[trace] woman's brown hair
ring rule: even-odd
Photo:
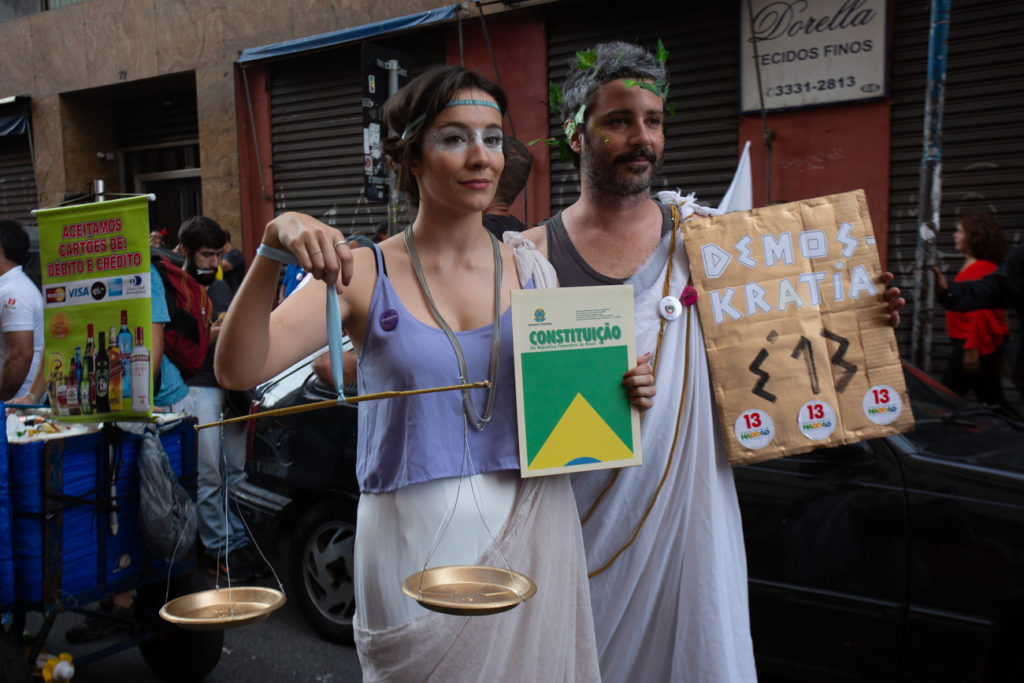
[[[994,216],[989,211],[975,211],[963,215],[959,220],[960,225],[964,233],[967,251],[971,257],[996,263],[1000,263],[1007,250],[1006,243],[999,225]]]
[[[460,91],[470,89],[480,90],[494,99],[503,115],[507,109],[507,99],[501,88],[479,75],[458,66],[437,66],[431,68],[399,90],[386,101],[383,110],[384,126],[397,133],[384,139],[380,145],[395,171],[398,189],[407,196],[413,207],[418,206],[420,198],[418,184],[411,171],[412,162],[422,159],[423,135],[434,119]]]

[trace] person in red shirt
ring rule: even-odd
[[[962,313],[950,311],[946,312],[947,334],[955,345],[941,382],[961,396],[972,390],[978,401],[994,405],[1008,406],[1002,390],[1001,374],[1003,355],[1003,344],[1009,331],[1003,309],[981,309]],[[999,226],[993,215],[985,211],[967,213],[959,219],[954,237],[955,249],[965,256],[965,263],[954,280],[958,282],[977,280],[995,271],[1006,252],[1006,244]]]

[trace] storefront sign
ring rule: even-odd
[[[748,0],[743,0],[740,13],[742,99],[741,106],[743,113],[764,110],[775,110],[878,98],[886,95],[886,47],[888,12],[886,0]]]
[[[512,291],[512,314],[521,474],[526,477],[629,466],[641,464],[639,421],[638,411],[630,406],[621,379],[636,359],[632,285]]]
[[[881,270],[864,192],[857,191],[690,221],[683,225],[692,278],[699,293],[698,307],[705,338],[720,423],[730,461],[735,464],[754,462],[912,429],[914,423],[881,281]]]
[[[44,355],[50,404],[61,422],[99,422],[151,415],[153,393],[151,368],[152,330],[148,196],[35,211],[39,229],[42,290],[44,302]]]

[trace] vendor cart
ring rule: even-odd
[[[153,556],[145,546],[139,520],[139,475],[137,459],[142,436],[112,423],[68,426],[49,422],[48,430],[8,440],[0,438],[0,612],[4,623],[0,646],[0,681],[29,681],[38,656],[44,650],[72,652],[75,667],[136,645],[154,672],[167,681],[199,681],[215,668],[222,650],[223,630],[192,631],[164,622],[158,613],[165,600],[203,589],[195,570],[194,539],[188,539],[174,564]],[[131,631],[104,647],[80,655],[63,643],[46,648],[46,640],[56,619],[65,612],[90,613],[84,606],[129,589],[136,593]],[[159,419],[160,439],[174,473],[194,501],[196,493],[196,437],[193,418],[174,416]],[[25,634],[26,614],[40,612],[43,624],[36,634]]]

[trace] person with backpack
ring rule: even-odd
[[[262,573],[260,568],[265,566],[253,552],[241,518],[225,501],[228,488],[244,478],[245,446],[244,425],[234,424],[201,430],[198,434],[198,486],[197,497],[200,540],[210,573],[225,576],[230,572],[231,582],[245,582]],[[225,393],[217,382],[213,369],[214,349],[221,327],[221,320],[235,294],[229,285],[215,276],[227,243],[228,235],[215,220],[204,216],[196,216],[185,220],[178,232],[181,249],[185,259],[182,270],[205,288],[211,319],[205,356],[196,372],[186,379],[193,404],[192,412],[201,424],[220,421],[227,409]]]

